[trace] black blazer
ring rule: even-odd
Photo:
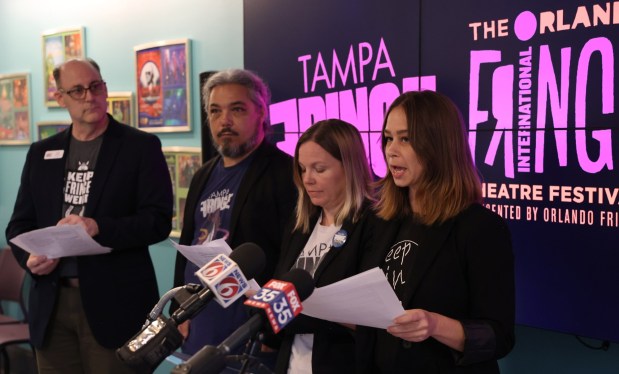
[[[387,338],[376,344],[378,330],[361,326],[357,330],[358,368],[364,373],[399,372],[450,373],[499,373],[498,365],[496,360],[506,355],[514,345],[515,302],[513,258],[510,233],[504,220],[480,205],[474,204],[454,218],[440,225],[435,225],[427,228],[424,242],[416,255],[413,267],[406,277],[408,288],[402,302],[405,310],[419,308],[439,313],[462,322],[465,332],[465,348],[463,353],[457,352],[431,338],[419,343],[410,343],[386,334]],[[363,258],[361,268],[366,269],[381,265],[397,234],[401,223],[397,221],[383,222],[381,226],[374,229],[381,232],[382,242],[391,241],[382,251],[376,251]]]
[[[271,278],[278,258],[285,224],[293,212],[296,201],[296,190],[293,184],[292,173],[292,158],[274,146],[265,141],[255,150],[251,164],[245,175],[239,188],[233,208],[227,242],[234,249],[245,242],[254,242],[264,251],[267,259],[266,269],[255,279],[261,285]],[[195,231],[194,213],[204,187],[216,163],[220,161],[221,156],[216,156],[203,165],[195,174],[191,181],[186,202],[183,225],[179,244],[191,245]],[[187,261],[179,252],[177,255],[174,279],[174,286],[184,285],[184,273]]]
[[[303,315],[299,315],[279,334],[283,334],[276,365],[276,373],[287,373],[293,341],[295,334],[308,333],[314,334],[314,338],[312,350],[312,369],[314,373],[346,373],[354,370],[355,360],[355,344],[353,331],[339,324]],[[375,217],[366,203],[362,214],[357,222],[353,224],[351,219],[345,219],[341,229],[347,231],[347,238],[343,246],[337,248],[333,247],[321,261],[314,275],[315,286],[320,287],[328,285],[357,274],[361,257],[363,253],[371,250],[373,231],[371,222]],[[276,278],[289,271],[295,263],[311,234],[311,228],[309,233],[302,233],[298,231],[291,232],[294,225],[293,219],[282,247],[282,256],[276,270]],[[318,216],[312,218],[312,223],[317,224]]]
[[[96,220],[100,232],[94,239],[102,245],[113,248],[110,254],[77,257],[77,266],[80,282],[80,292],[86,317],[97,341],[106,348],[117,348],[139,331],[148,313],[158,300],[158,288],[148,246],[165,239],[171,230],[172,206],[173,202],[171,180],[158,137],[119,123],[109,116],[110,122],[104,134],[84,215]],[[6,230],[8,240],[24,232],[55,225],[62,217],[64,173],[70,143],[71,129],[32,144],[27,155],[13,214]],[[29,299],[31,341],[35,347],[42,347],[46,329],[56,302],[59,273],[58,268],[46,276],[33,275]],[[25,270],[29,254],[12,244],[13,253]],[[46,160],[43,155],[50,150],[64,150],[63,158]]]

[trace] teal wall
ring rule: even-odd
[[[153,0],[146,1],[130,0],[0,0],[0,74],[28,72],[31,80],[32,126],[31,131],[35,132],[34,123],[41,121],[69,119],[64,109],[45,107],[43,103],[43,70],[41,33],[48,30],[81,26],[85,27],[86,53],[100,64],[110,91],[135,91],[134,83],[135,69],[133,49],[135,45],[164,40],[187,38],[192,39],[192,133],[159,134],[164,146],[200,146],[198,76],[200,72],[231,67],[243,67],[243,0],[177,0],[173,1]],[[613,343],[608,352],[587,349],[572,336],[519,326],[517,330],[517,346],[509,356],[500,362],[504,374],[563,373],[619,373],[619,348]],[[20,175],[28,146],[0,146],[0,248],[6,245],[4,230],[11,215]],[[174,257],[174,249],[164,242],[151,247],[161,293],[171,288]],[[172,365],[164,363],[156,373],[168,373]],[[588,344],[599,345],[598,341],[587,340]]]

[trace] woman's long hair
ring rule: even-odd
[[[398,97],[388,109],[383,126],[382,146],[384,158],[388,161],[385,150],[386,142],[384,131],[388,117],[395,108],[402,108],[406,116],[410,144],[415,152],[422,167],[420,177],[413,191],[415,201],[419,206],[412,207],[409,197],[409,188],[396,186],[390,171],[378,184],[379,190],[378,201],[376,205],[377,215],[384,219],[391,219],[413,213],[413,209],[422,223],[429,225],[442,222],[456,215],[473,203],[482,201],[481,184],[478,172],[473,162],[468,143],[462,115],[454,103],[444,95],[431,91],[407,92]]]

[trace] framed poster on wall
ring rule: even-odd
[[[191,104],[190,96],[191,92],[190,75],[190,39],[179,39],[145,44],[134,47],[136,64],[137,128],[150,132],[185,132],[191,130]]]
[[[186,199],[190,183],[194,173],[201,167],[201,148],[197,147],[163,147],[162,149],[165,156],[172,181],[174,198],[174,207],[171,237],[180,237],[183,221],[183,217]]]
[[[36,123],[37,130],[38,140],[42,140],[57,134],[61,132],[70,127],[71,124],[70,121],[42,121]]]
[[[12,74],[0,75],[0,145],[16,145],[29,144],[31,141],[30,124],[31,121],[29,93],[30,93],[29,74],[24,73]]]
[[[58,104],[53,96],[57,90],[56,84],[53,75],[54,68],[60,64],[71,59],[85,57],[84,27],[59,29],[44,32],[42,36],[44,76],[44,102],[46,107],[57,107]]]
[[[134,127],[135,127],[135,120],[133,96],[133,92],[109,92],[107,100],[108,104],[108,113],[112,115],[118,122]]]

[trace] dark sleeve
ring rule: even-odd
[[[269,190],[266,195],[269,203],[270,212],[265,212],[260,216],[270,221],[263,223],[269,227],[264,227],[264,233],[254,233],[261,236],[257,242],[265,252],[267,259],[267,263],[265,269],[260,276],[256,276],[256,281],[261,285],[273,277],[276,266],[281,256],[282,239],[286,234],[289,222],[294,213],[297,197],[297,192],[293,182],[292,172],[293,162],[291,157],[281,152],[269,166],[269,172],[263,176],[271,179],[271,183],[265,184]]]
[[[277,212],[278,227],[280,228],[280,246],[281,244],[281,239],[288,233],[287,230],[291,230],[294,225],[291,220],[294,220],[295,214],[294,214],[297,201],[297,191],[293,181],[293,159],[287,156],[280,161],[282,171],[278,173],[278,180],[275,187],[276,190],[274,196],[276,200],[275,208]]]
[[[10,219],[5,232],[7,241],[20,265],[29,271],[26,264],[29,254],[20,248],[10,242],[11,239],[23,233],[37,229],[37,223],[36,212],[30,184],[30,176],[32,164],[31,160],[33,156],[33,146],[31,146],[27,154],[25,163],[22,171],[19,189],[15,203],[13,213]]]
[[[490,360],[496,360],[508,354],[514,346],[515,338],[514,332],[515,310],[514,266],[510,232],[503,219],[484,209],[479,220],[473,220],[474,225],[469,225],[470,234],[466,236],[466,257],[467,275],[470,293],[469,313],[470,319],[461,320],[464,329],[465,337],[464,353],[460,354],[457,363],[463,365]]]
[[[350,220],[344,224],[343,228],[348,228],[351,235],[348,244],[338,258],[333,260],[324,270],[317,281],[316,287],[324,287],[355,275],[359,273],[361,257],[369,252],[374,250],[374,222],[375,217],[373,213],[366,204],[361,215],[357,221],[353,224]],[[354,335],[354,331],[338,323],[303,315],[299,315],[286,328],[286,334],[320,333]],[[340,251],[343,249],[330,249]]]
[[[131,153],[138,158],[134,171],[137,175],[134,185],[127,185],[128,193],[135,197],[135,208],[132,213],[121,217],[105,216],[99,216],[95,217],[99,227],[99,234],[95,238],[100,244],[117,249],[137,247],[154,244],[167,238],[171,230],[173,205],[172,184],[166,162],[161,147],[161,143],[158,137],[148,134],[149,135],[134,142],[129,141],[130,146],[138,148],[136,152]]]
[[[388,250],[394,242],[402,220],[395,219],[386,221],[376,216],[374,211],[369,211],[366,220],[365,229],[369,231],[366,235],[367,241],[360,255],[358,274],[376,267],[381,267]]]

